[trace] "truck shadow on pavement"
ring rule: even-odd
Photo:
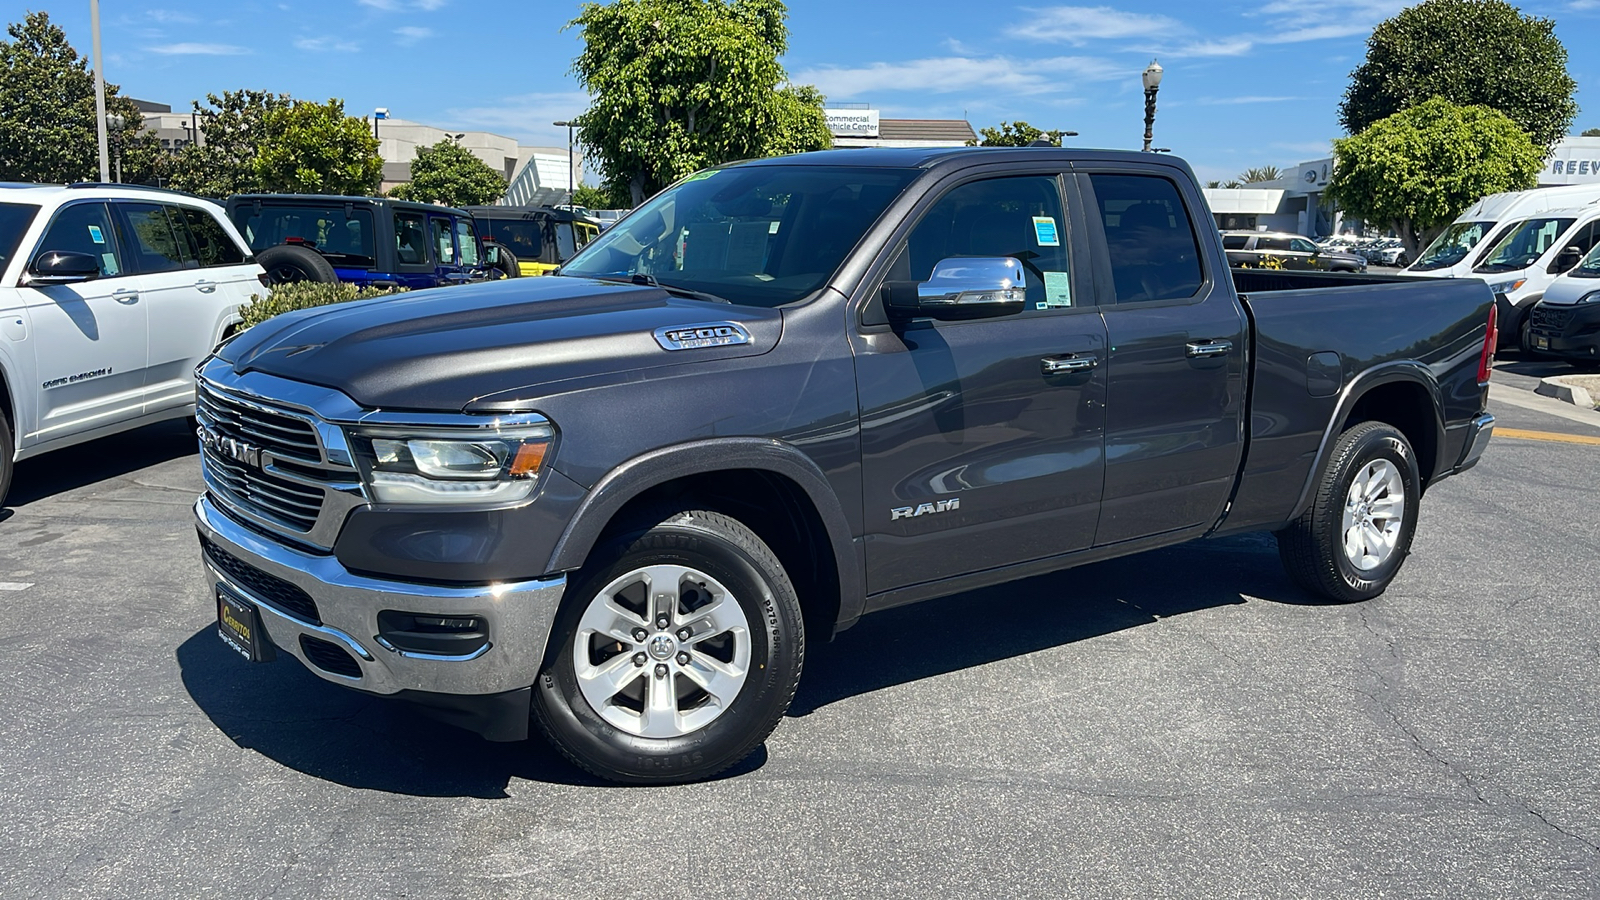
[[[1249,597],[1292,603],[1307,602],[1282,572],[1271,536],[1249,535],[1159,550],[869,615],[833,642],[813,644],[790,716],[804,716],[822,707],[882,689],[1157,622],[1183,613],[1245,603]],[[176,650],[184,684],[195,704],[235,743],[300,772],[349,787],[412,795],[503,798],[512,778],[585,787],[606,785],[572,766],[539,736],[522,743],[494,743],[429,718],[414,706],[346,690],[315,677],[286,655],[267,665],[246,664],[207,627],[189,638]],[[735,777],[758,769],[767,761],[765,747],[719,778]]]
[[[19,507],[96,483],[109,483],[114,479],[175,459],[197,454],[197,439],[183,418],[151,425],[44,454],[17,464],[11,489],[5,501],[6,507]]]

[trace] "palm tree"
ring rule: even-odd
[[[1281,171],[1275,166],[1269,165],[1249,168],[1239,176],[1238,180],[1246,184],[1277,180],[1283,177]]]

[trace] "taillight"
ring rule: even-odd
[[[1498,302],[1490,304],[1485,340],[1482,348],[1478,373],[1478,383],[1483,386],[1489,383],[1493,366],[1495,349],[1498,341]]]

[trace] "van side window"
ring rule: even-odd
[[[49,251],[85,253],[100,260],[100,276],[111,277],[123,274],[127,270],[120,260],[107,206],[102,203],[80,203],[65,207],[57,215],[44,236],[35,255]]]
[[[1102,173],[1089,176],[1107,239],[1117,302],[1156,301],[1191,297],[1198,292],[1204,281],[1198,242],[1192,223],[1175,184],[1164,177]]]
[[[1600,219],[1576,230],[1573,235],[1566,240],[1561,248],[1563,252],[1570,247],[1575,247],[1580,251],[1576,258],[1582,260],[1600,241]],[[1548,269],[1553,274],[1566,271],[1562,264],[1571,264],[1573,258],[1571,254],[1563,255],[1559,252]]]

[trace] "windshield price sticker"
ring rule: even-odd
[[[1072,307],[1070,278],[1069,273],[1063,272],[1045,271],[1043,275],[1045,294],[1045,300],[1037,304],[1036,308],[1042,309],[1053,308],[1063,308]]]
[[[97,244],[105,244],[104,236],[101,228],[96,225],[88,225],[87,228],[92,241]]]
[[[1032,219],[1036,240],[1039,246],[1056,247],[1060,245],[1056,222],[1053,217],[1036,217]]]

